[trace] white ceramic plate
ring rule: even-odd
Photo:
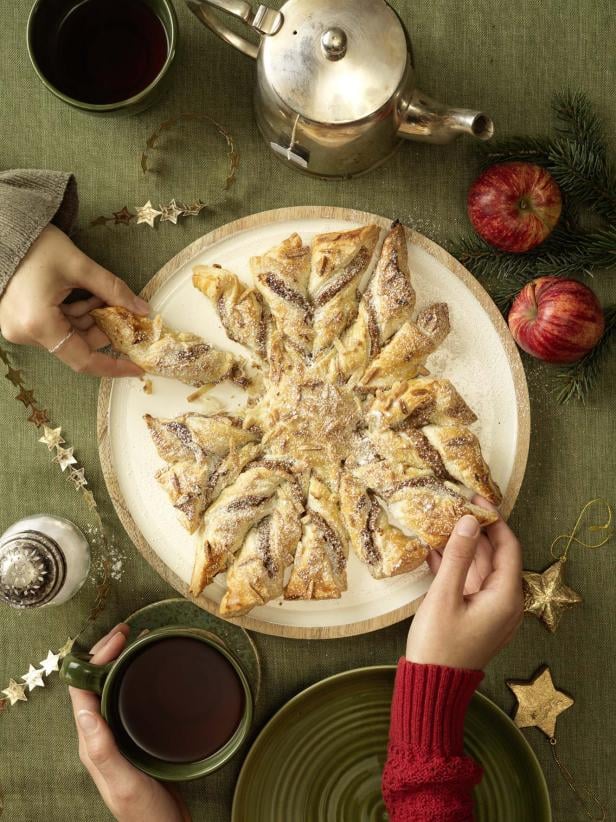
[[[519,357],[500,314],[481,287],[454,259],[422,236],[409,232],[409,261],[419,310],[437,300],[449,304],[452,332],[426,364],[432,373],[450,378],[479,418],[474,427],[498,485],[505,491],[504,512],[508,515],[520,487],[528,448],[528,398]],[[153,477],[162,464],[149,437],[142,415],[172,417],[190,410],[214,411],[218,402],[231,409],[241,407],[246,397],[242,391],[227,383],[217,386],[199,402],[189,404],[186,399],[192,389],[174,380],[153,377],[153,394],[145,394],[140,380],[103,381],[99,406],[99,430],[102,462],[107,482],[118,513],[138,549],[180,592],[186,594],[195,552],[195,539],[182,528],[165,493]],[[219,348],[245,354],[242,347],[228,339],[210,302],[191,285],[192,265],[220,263],[250,284],[248,257],[262,253],[296,231],[307,244],[317,233],[350,228],[373,221],[387,227],[389,220],[343,209],[281,209],[238,221],[199,240],[171,261],[144,290],[154,310],[172,327],[197,333]],[[376,581],[352,554],[348,566],[348,589],[338,601],[273,601],[237,621],[249,627],[270,633],[294,636],[326,637],[357,633],[387,625],[412,612],[432,580],[427,566],[397,578]],[[224,593],[224,578],[220,575],[198,600],[201,606],[213,611]]]

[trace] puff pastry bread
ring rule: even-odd
[[[240,416],[189,414],[168,421],[145,416],[155,447],[166,465],[156,474],[186,528],[197,533],[198,544],[190,591],[195,596],[226,570],[220,613],[227,618],[240,615],[275,598],[316,600],[342,597],[347,585],[347,564],[349,549],[376,580],[410,572],[422,565],[430,548],[443,548],[459,516],[471,512],[483,526],[495,521],[497,514],[472,504],[468,498],[473,491],[498,504],[501,498],[472,427],[477,417],[449,379],[428,374],[425,362],[450,332],[449,313],[446,303],[433,304],[415,314],[415,295],[404,228],[395,222],[382,240],[377,225],[318,235],[308,248],[296,233],[249,262],[255,290],[219,266],[196,266],[192,282],[212,302],[229,337],[247,347],[261,362],[262,382]]]
[[[217,383],[227,379],[243,384],[247,382],[242,363],[233,354],[215,349],[194,333],[175,331],[165,325],[161,317],[150,318],[134,314],[121,307],[108,307],[93,310],[91,314],[97,324],[109,338],[114,348],[148,373],[177,379],[186,384],[197,387]]]

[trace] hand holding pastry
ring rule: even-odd
[[[522,568],[521,549],[517,538],[501,518],[481,532],[474,516],[466,515],[459,520],[442,554],[432,551],[428,559],[431,569],[437,575],[411,624],[407,642],[406,657],[412,662],[460,668],[481,670],[499,650],[510,641],[522,619],[523,607],[521,576]],[[484,508],[496,509],[479,496],[472,501]]]
[[[138,376],[143,372],[130,361],[102,355],[97,350],[109,344],[109,339],[96,325],[88,312],[105,304],[119,305],[139,314],[147,314],[149,310],[147,303],[136,296],[122,280],[93,261],[77,248],[65,234],[53,225],[49,225],[43,231],[26,254],[9,283],[0,301],[0,328],[4,337],[11,343],[43,346],[77,372],[109,377]],[[63,303],[73,289],[83,288],[94,294],[91,298],[68,304]]]

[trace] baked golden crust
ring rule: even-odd
[[[275,325],[287,344],[308,355],[312,351],[313,335],[312,318],[313,310],[308,298],[307,290],[310,271],[310,248],[303,245],[299,235],[294,234],[261,256],[250,257],[250,266],[256,287],[260,292],[272,315]]]
[[[313,307],[314,346],[312,351],[315,356],[330,346],[347,328],[357,316],[359,300],[358,287],[363,276],[370,266],[379,236],[378,226],[371,225],[348,231],[322,234],[315,237],[312,244],[312,253],[308,291]]]
[[[261,359],[266,359],[267,323],[261,295],[253,288],[246,287],[234,273],[215,265],[211,266],[200,265],[193,268],[192,284],[212,301],[224,328],[229,338],[247,347]]]
[[[497,485],[491,477],[490,470],[482,455],[479,440],[469,429],[463,426],[444,426],[428,425],[422,429],[428,440],[441,457],[448,474],[469,489],[496,505],[500,504],[502,497],[500,490]]]
[[[177,379],[186,384],[198,387],[218,383],[228,378],[242,384],[247,382],[242,362],[231,353],[217,350],[208,344],[200,337],[192,333],[174,331],[164,324],[160,315],[152,319],[134,314],[121,307],[108,307],[94,310],[90,312],[99,328],[108,336],[114,348],[125,355],[147,373]]]
[[[348,552],[348,537],[342,518],[337,496],[313,474],[310,483],[306,514],[303,520],[303,531],[301,541],[297,548],[293,569],[284,593],[285,599],[324,599],[339,598],[346,587],[346,568]]]
[[[213,302],[227,334],[262,359],[261,376],[242,416],[187,414],[170,421],[145,416],[157,451],[167,464],[157,475],[187,529],[200,533],[190,591],[197,596],[220,572],[227,571],[220,613],[230,618],[275,599],[324,599],[340,597],[347,585],[346,567],[349,547],[376,580],[412,571],[422,564],[431,548],[443,548],[459,516],[470,512],[483,526],[495,521],[498,515],[472,504],[465,495],[472,490],[497,503],[501,496],[483,457],[477,436],[468,428],[477,418],[450,380],[429,375],[425,363],[449,333],[449,315],[446,303],[432,304],[413,317],[415,301],[404,228],[395,223],[386,235],[363,294],[358,293],[372,266],[380,233],[376,225],[316,236],[310,248],[295,234],[250,262],[256,291],[245,286],[233,273],[216,266],[195,266],[192,282]]]

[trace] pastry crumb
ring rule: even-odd
[[[153,392],[153,384],[151,379],[147,378],[142,378],[143,388],[143,392],[148,395],[151,395]]]

